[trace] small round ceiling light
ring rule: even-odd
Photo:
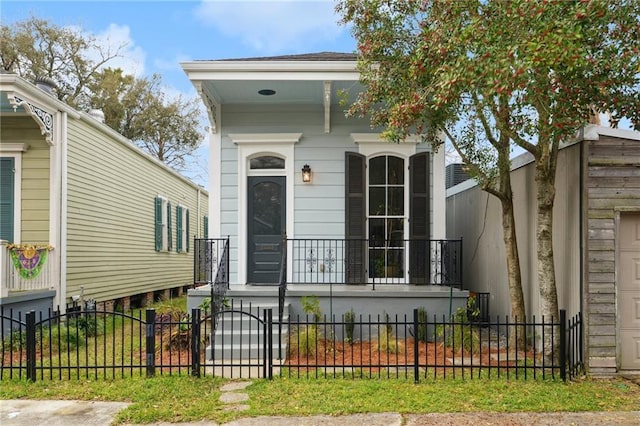
[[[276,92],[275,90],[269,89],[262,89],[258,91],[259,94],[265,96],[271,96],[275,94]]]

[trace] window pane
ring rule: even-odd
[[[281,158],[273,156],[262,156],[260,157],[254,158],[250,160],[250,169],[285,169],[285,160]]]
[[[385,250],[369,250],[369,278],[379,278],[385,276]]]
[[[396,157],[389,156],[388,159],[389,162],[388,167],[388,184],[404,184],[404,160],[400,158]]]
[[[387,241],[389,247],[402,247],[404,238],[404,219],[387,219]]]
[[[388,249],[387,252],[387,257],[386,278],[400,278],[404,276],[404,249]]]
[[[255,185],[253,189],[253,235],[281,235],[282,231],[281,226],[281,215],[282,209],[281,200],[282,196],[281,192],[281,188],[277,183],[271,182],[262,182]]]
[[[369,216],[384,216],[386,208],[385,203],[385,187],[370,187],[369,192]]]
[[[376,185],[385,184],[386,166],[386,156],[372,158],[369,163],[369,183],[372,185]]]
[[[388,215],[395,216],[404,214],[404,187],[389,187],[389,196]]]
[[[383,247],[385,238],[385,219],[369,219],[369,245],[372,247]]]

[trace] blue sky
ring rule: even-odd
[[[330,0],[250,1],[241,0],[229,1],[198,1],[194,0],[174,1],[99,1],[48,1],[2,0],[0,19],[5,26],[34,16],[52,21],[55,25],[77,27],[112,46],[127,45],[122,52],[124,57],[111,64],[139,76],[149,76],[156,72],[161,75],[168,95],[182,93],[190,97],[195,96],[195,91],[178,63],[188,60],[220,59],[327,51],[350,52],[355,51],[355,43],[347,28],[338,24],[338,17],[334,11],[335,2]],[[199,152],[196,162],[186,174],[207,188],[206,168],[207,148],[206,144]]]

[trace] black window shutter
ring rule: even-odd
[[[346,255],[346,283],[366,283],[366,220],[365,213],[366,175],[365,156],[354,152],[346,152],[345,161],[345,237],[347,241],[345,245]]]
[[[155,251],[161,251],[163,247],[163,243],[162,228],[163,224],[162,221],[162,199],[159,197],[155,197]]]
[[[410,281],[416,284],[424,284],[429,283],[430,279],[430,183],[430,172],[429,153],[424,152],[410,156],[410,215],[409,219],[410,259],[409,265]]]

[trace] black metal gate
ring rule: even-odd
[[[273,353],[274,355],[272,309],[263,309],[241,306],[237,309],[231,308],[220,311],[214,317],[210,316],[199,322],[196,332],[201,336],[199,342],[205,342],[205,348],[193,351],[201,354],[193,367],[194,372],[198,371],[205,375],[210,375],[227,378],[243,378],[260,377],[272,379],[273,375]]]

